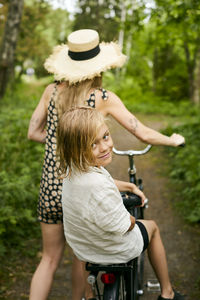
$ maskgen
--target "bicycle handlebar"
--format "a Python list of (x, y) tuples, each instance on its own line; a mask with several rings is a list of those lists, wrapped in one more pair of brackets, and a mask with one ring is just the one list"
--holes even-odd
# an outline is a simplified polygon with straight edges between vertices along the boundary
[(141, 150), (125, 150), (127, 151), (117, 150), (117, 149), (113, 147), (113, 151), (115, 154), (125, 156), (123, 155), (131, 156), (138, 155), (142, 155), (146, 153), (151, 149), (152, 145), (148, 144), (150, 145), (147, 145), (145, 149)]

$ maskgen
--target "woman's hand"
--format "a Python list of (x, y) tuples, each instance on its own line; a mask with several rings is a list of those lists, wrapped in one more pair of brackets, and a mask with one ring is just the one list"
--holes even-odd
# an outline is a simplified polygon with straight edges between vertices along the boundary
[(185, 139), (182, 135), (174, 133), (170, 136), (170, 140), (171, 139), (173, 145), (176, 147), (181, 145), (184, 144), (185, 144)]

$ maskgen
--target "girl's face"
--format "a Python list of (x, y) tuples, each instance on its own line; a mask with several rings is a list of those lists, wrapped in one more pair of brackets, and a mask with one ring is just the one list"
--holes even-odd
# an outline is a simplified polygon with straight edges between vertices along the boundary
[(92, 152), (94, 156), (95, 162), (95, 166), (99, 167), (102, 166), (104, 167), (108, 165), (112, 160), (112, 154), (113, 142), (111, 137), (107, 126), (105, 125), (107, 124), (103, 124), (100, 128), (95, 141), (92, 145)]

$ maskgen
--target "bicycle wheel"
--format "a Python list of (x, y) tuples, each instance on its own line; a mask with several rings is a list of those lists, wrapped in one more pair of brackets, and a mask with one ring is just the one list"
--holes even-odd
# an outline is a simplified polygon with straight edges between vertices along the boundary
[[(139, 291), (139, 280), (138, 265), (138, 258), (135, 258), (133, 263), (134, 265), (132, 284), (133, 284), (133, 298), (134, 300), (138, 300), (139, 298), (138, 289)], [(130, 299), (132, 299), (131, 297)]]
[(112, 284), (104, 284), (103, 296), (103, 300), (119, 300), (120, 286), (121, 275), (119, 274), (117, 275), (116, 276), (116, 281)]
[(120, 277), (120, 281), (119, 292), (119, 300), (128, 300), (126, 297), (126, 290), (125, 279), (123, 275), (123, 273)]
[(144, 259), (145, 255), (146, 254), (142, 253), (141, 254), (138, 258), (137, 268), (138, 278), (138, 290), (137, 292), (139, 296), (142, 295), (143, 295), (144, 281)]

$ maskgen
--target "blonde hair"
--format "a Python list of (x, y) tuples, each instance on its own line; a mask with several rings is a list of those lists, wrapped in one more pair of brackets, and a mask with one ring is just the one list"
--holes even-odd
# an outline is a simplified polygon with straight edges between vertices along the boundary
[(66, 175), (66, 171), (70, 177), (73, 168), (74, 170), (81, 172), (87, 172), (90, 166), (94, 165), (94, 160), (92, 150), (92, 145), (96, 138), (99, 129), (105, 122), (104, 116), (101, 113), (94, 109), (89, 107), (76, 107), (72, 108), (63, 114), (59, 121), (57, 131), (57, 154), (59, 158), (59, 164), (60, 162), (59, 171), (60, 175)]
[(62, 115), (62, 114), (72, 107), (74, 107), (84, 105), (85, 102), (88, 94), (91, 89), (101, 88), (102, 84), (102, 77), (95, 77), (91, 79), (90, 79), (70, 85), (68, 81), (63, 82), (63, 86), (58, 95), (56, 103), (56, 107), (58, 112), (59, 119)]

